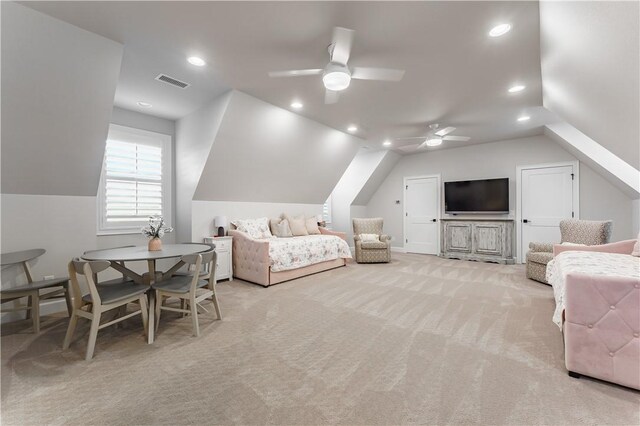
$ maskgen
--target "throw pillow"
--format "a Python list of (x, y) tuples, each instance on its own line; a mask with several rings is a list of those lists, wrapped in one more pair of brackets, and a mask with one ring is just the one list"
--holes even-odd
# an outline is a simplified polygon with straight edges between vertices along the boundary
[(306, 227), (304, 214), (299, 216), (295, 217), (286, 216), (287, 221), (288, 220), (291, 231), (293, 236), (305, 236), (309, 234)]
[(305, 224), (307, 231), (309, 235), (317, 235), (321, 234), (320, 230), (319, 230), (317, 222), (317, 218), (315, 216), (308, 218), (305, 220)]
[(360, 234), (360, 237), (361, 241), (365, 242), (370, 241), (379, 241), (379, 235), (377, 234)]
[(239, 231), (247, 233), (251, 238), (258, 239), (263, 239), (272, 237), (269, 227), (269, 222), (268, 218), (264, 217), (265, 218), (240, 220), (236, 220), (234, 224)]
[(633, 256), (640, 257), (640, 234), (639, 232), (637, 240), (634, 246), (632, 253)]
[(275, 229), (274, 230), (273, 235), (279, 238), (282, 238), (293, 237), (289, 224), (289, 221), (286, 219), (284, 219), (279, 221), (279, 223), (275, 225)]
[(271, 218), (269, 221), (269, 225), (271, 233), (274, 235), (276, 235), (276, 226), (281, 223), (282, 219), (280, 218)]

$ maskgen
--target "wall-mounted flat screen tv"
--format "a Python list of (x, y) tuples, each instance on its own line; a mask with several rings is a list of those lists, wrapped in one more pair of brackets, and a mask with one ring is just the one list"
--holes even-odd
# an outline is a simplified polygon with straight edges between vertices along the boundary
[(445, 202), (445, 212), (450, 214), (469, 213), (487, 213), (502, 214), (509, 213), (509, 178), (491, 179), (446, 182), (444, 182)]

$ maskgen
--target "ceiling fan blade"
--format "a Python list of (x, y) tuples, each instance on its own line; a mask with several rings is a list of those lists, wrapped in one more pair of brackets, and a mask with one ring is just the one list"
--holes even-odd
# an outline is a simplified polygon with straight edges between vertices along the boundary
[(393, 139), (398, 141), (405, 140), (411, 140), (420, 139), (424, 140), (428, 137), (424, 136), (421, 136), (417, 137), (411, 137), (395, 138)]
[(444, 136), (443, 139), (445, 141), (467, 141), (471, 139), (470, 137), (464, 136), (456, 136), (450, 135), (452, 136)]
[(452, 132), (457, 128), (454, 127), (448, 127), (444, 128), (435, 132), (434, 134), (442, 137)]
[(349, 58), (354, 35), (356, 31), (341, 27), (334, 27), (333, 31), (332, 44), (331, 61), (346, 65)]
[(306, 69), (302, 70), (295, 70), (273, 71), (268, 73), (269, 77), (294, 77), (301, 76), (318, 75), (323, 73), (323, 69)]
[(334, 104), (338, 102), (340, 92), (338, 91), (332, 91), (327, 89), (325, 92), (325, 104)]
[(405, 71), (396, 69), (377, 68), (365, 67), (354, 67), (352, 71), (351, 77), (355, 79), (371, 80), (392, 81), (399, 81), (403, 78)]

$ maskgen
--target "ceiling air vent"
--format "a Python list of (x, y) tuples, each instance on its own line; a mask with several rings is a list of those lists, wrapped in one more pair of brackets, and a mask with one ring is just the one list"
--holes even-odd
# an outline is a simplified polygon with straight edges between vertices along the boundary
[(162, 82), (178, 87), (182, 89), (185, 89), (190, 86), (190, 84), (176, 79), (164, 74), (159, 74), (155, 79)]

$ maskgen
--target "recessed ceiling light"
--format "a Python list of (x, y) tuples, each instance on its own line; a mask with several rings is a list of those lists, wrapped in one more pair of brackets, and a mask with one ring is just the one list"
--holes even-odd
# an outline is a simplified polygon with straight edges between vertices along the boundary
[(303, 105), (301, 102), (295, 101), (293, 102), (292, 102), (290, 106), (295, 109), (300, 109), (304, 106)]
[(515, 85), (508, 89), (508, 92), (511, 93), (515, 93), (523, 91), (526, 87), (527, 86), (521, 85)]
[(356, 132), (358, 130), (357, 126), (353, 125), (351, 125), (346, 129), (350, 132)]
[(503, 35), (510, 31), (512, 25), (508, 24), (504, 23), (505, 24), (501, 24), (494, 27), (490, 30), (489, 35), (492, 37), (498, 37)]
[(152, 107), (152, 104), (147, 102), (139, 101), (138, 100), (137, 105), (140, 107), (144, 108), (148, 108)]
[(383, 146), (391, 146), (392, 143), (390, 142), (392, 141), (386, 140), (383, 142)]
[(530, 116), (522, 116), (518, 118), (517, 121), (521, 122), (528, 121), (530, 118)]
[(426, 145), (432, 147), (441, 145), (443, 142), (442, 138), (432, 138), (426, 140)]
[(201, 67), (205, 65), (206, 65), (206, 63), (202, 58), (194, 56), (192, 56), (187, 59), (189, 63), (195, 66)]

